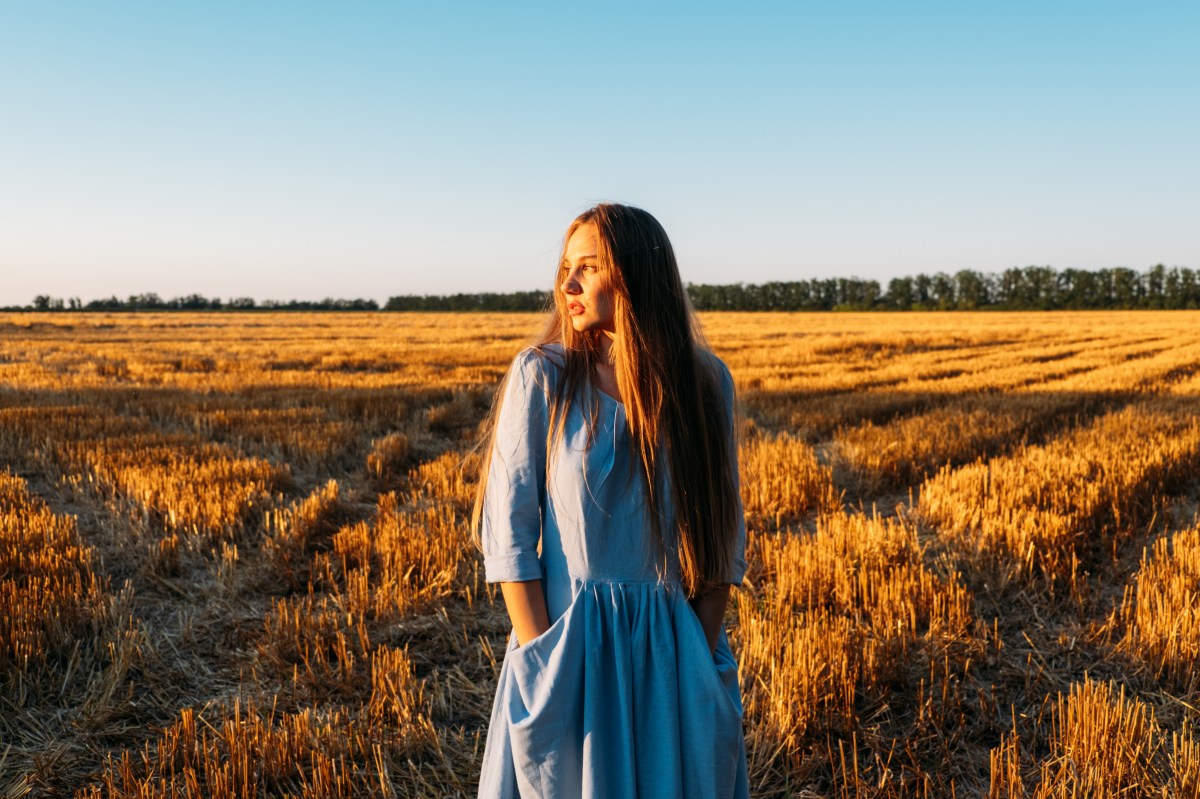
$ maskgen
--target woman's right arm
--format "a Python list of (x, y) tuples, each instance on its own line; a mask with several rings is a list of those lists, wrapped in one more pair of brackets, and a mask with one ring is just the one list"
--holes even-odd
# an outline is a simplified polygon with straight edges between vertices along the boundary
[(481, 531), (486, 582), (499, 583), (518, 641), (521, 645), (550, 628), (542, 581), (542, 572), (537, 550), (541, 535), (541, 518), (545, 495), (546, 436), (549, 422), (544, 369), (540, 354), (526, 349), (514, 360), (500, 403), (490, 458), (482, 510)]
[(520, 646), (548, 631), (550, 624), (541, 579), (517, 582), (502, 582), (501, 587), (507, 610)]

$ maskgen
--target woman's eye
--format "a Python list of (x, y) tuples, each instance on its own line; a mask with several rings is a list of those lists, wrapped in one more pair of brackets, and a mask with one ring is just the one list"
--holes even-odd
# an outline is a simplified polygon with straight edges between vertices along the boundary
[[(579, 272), (584, 272), (589, 271), (594, 273), (598, 271), (598, 265), (594, 264), (584, 264), (578, 266)], [(565, 263), (560, 265), (559, 270), (562, 273), (569, 273), (573, 268), (568, 264)]]

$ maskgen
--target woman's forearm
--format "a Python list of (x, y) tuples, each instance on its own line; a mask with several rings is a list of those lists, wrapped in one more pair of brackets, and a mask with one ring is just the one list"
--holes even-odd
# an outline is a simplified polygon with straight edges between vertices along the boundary
[(730, 584), (723, 584), (689, 601), (700, 622), (706, 637), (710, 651), (715, 651), (729, 597)]
[(501, 582), (501, 589), (509, 616), (518, 639), (518, 644), (522, 646), (529, 641), (545, 632), (550, 626), (541, 579), (521, 582)]

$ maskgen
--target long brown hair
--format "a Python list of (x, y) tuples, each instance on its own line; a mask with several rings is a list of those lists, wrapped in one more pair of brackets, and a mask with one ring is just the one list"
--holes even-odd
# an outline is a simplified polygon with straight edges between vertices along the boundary
[[(706, 343), (681, 280), (673, 249), (662, 225), (646, 211), (630, 206), (606, 203), (594, 206), (576, 218), (565, 233), (561, 262), (572, 234), (582, 225), (595, 226), (599, 272), (613, 293), (614, 331), (610, 354), (634, 452), (638, 459), (661, 572), (665, 567), (664, 480), (667, 476), (675, 519), (674, 541), (683, 588), (694, 597), (723, 582), (733, 560), (732, 546), (737, 528), (736, 458), (731, 448), (727, 416), (736, 409), (726, 408), (719, 365)], [(551, 393), (547, 453), (554, 453), (563, 437), (566, 419), (582, 387), (598, 393), (596, 367), (601, 355), (600, 330), (576, 331), (572, 326), (560, 280), (556, 277), (546, 325), (534, 344), (561, 343), (567, 357), (557, 385)], [(479, 530), (497, 408), (493, 408), (483, 440), (483, 461), (471, 527)], [(597, 420), (593, 412), (590, 423), (593, 434)]]

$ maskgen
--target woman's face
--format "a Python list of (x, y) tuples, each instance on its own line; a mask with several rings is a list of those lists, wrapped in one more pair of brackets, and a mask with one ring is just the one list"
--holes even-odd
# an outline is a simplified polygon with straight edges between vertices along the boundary
[(559, 272), (559, 288), (563, 293), (566, 307), (574, 329), (579, 332), (597, 330), (612, 333), (614, 329), (614, 308), (612, 291), (606, 276), (602, 274), (597, 254), (597, 234), (593, 224), (582, 224), (574, 231), (568, 240)]

